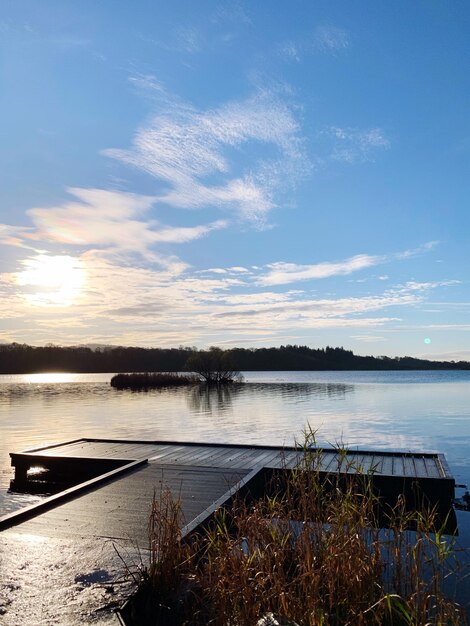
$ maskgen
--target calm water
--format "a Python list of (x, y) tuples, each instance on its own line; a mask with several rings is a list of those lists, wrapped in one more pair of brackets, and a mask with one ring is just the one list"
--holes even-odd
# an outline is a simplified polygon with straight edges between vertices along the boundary
[(12, 475), (8, 452), (83, 437), (99, 437), (274, 444), (291, 444), (308, 424), (317, 431), (320, 444), (342, 442), (347, 445), (380, 449), (430, 450), (444, 452), (458, 483), (470, 484), (470, 372), (246, 372), (246, 385), (222, 390), (201, 391), (197, 388), (180, 388), (140, 392), (118, 391), (109, 386), (110, 374), (63, 374), (0, 376), (0, 514), (31, 502), (37, 498), (6, 493)]
[[(470, 484), (470, 372), (249, 372), (245, 374), (247, 384), (221, 390), (203, 391), (197, 388), (179, 388), (141, 392), (117, 391), (109, 386), (110, 375), (97, 374), (81, 375), (70, 374), (50, 375), (0, 376), (0, 515), (39, 500), (37, 496), (8, 494), (8, 486), (12, 476), (8, 453), (81, 437), (99, 437), (274, 444), (291, 444), (309, 424), (317, 433), (318, 443), (325, 444), (339, 442), (352, 446), (375, 449), (396, 449), (444, 452), (458, 484)], [(470, 560), (470, 512), (457, 512), (463, 563)], [(470, 579), (466, 579), (458, 594), (462, 603), (470, 601)]]

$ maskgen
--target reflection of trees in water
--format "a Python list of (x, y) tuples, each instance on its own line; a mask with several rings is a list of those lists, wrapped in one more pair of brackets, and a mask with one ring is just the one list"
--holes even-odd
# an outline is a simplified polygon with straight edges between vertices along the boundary
[(312, 397), (335, 399), (343, 399), (354, 390), (354, 385), (339, 383), (244, 383), (231, 385), (214, 386), (200, 385), (193, 387), (187, 397), (189, 408), (194, 412), (204, 413), (223, 412), (231, 408), (235, 397), (242, 395), (253, 395), (259, 397), (268, 396), (272, 399), (277, 397), (282, 399), (303, 400)]
[(241, 392), (244, 386), (241, 384), (233, 384), (216, 386), (214, 385), (206, 385), (202, 384), (193, 387), (187, 397), (190, 409), (195, 412), (208, 413), (225, 411), (232, 406), (233, 397)]
[(275, 395), (285, 398), (300, 399), (305, 399), (314, 396), (322, 398), (335, 398), (339, 399), (344, 398), (355, 390), (355, 386), (351, 384), (337, 383), (258, 383), (252, 384), (248, 383), (246, 387), (257, 393)]
[(0, 404), (37, 401), (46, 402), (57, 402), (57, 399), (75, 399), (79, 400), (86, 397), (99, 395), (104, 396), (109, 393), (110, 388), (107, 383), (78, 383), (75, 382), (71, 383), (0, 383)]

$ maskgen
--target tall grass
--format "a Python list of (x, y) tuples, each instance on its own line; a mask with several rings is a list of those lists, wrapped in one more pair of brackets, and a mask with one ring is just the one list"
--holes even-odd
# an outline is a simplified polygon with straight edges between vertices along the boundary
[(464, 610), (444, 595), (444, 580), (455, 567), (453, 538), (444, 536), (433, 510), (407, 512), (401, 498), (389, 513), (388, 530), (379, 529), (379, 503), (373, 492), (371, 477), (348, 466), (345, 452), (339, 449), (337, 470), (327, 482), (320, 473), (320, 453), (310, 449), (307, 439), (301, 464), (291, 472), (281, 472), (264, 497), (250, 502), (239, 499), (228, 509), (220, 509), (205, 529), (186, 538), (181, 537), (181, 506), (168, 492), (154, 502), (150, 519), (150, 564), (147, 571), (145, 616), (135, 623), (254, 626), (268, 614), (280, 623), (314, 626), (378, 625), (397, 626), (453, 625), (466, 623)]

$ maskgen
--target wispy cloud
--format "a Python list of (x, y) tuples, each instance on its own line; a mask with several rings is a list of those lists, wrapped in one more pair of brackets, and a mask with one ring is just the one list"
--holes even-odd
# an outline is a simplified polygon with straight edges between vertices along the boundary
[(0, 224), (0, 244), (10, 246), (22, 248), (31, 248), (31, 246), (26, 243), (24, 238), (29, 236), (33, 229), (26, 227), (13, 226), (4, 224)]
[[(55, 341), (76, 342), (104, 341), (114, 343), (173, 345), (179, 343), (206, 345), (221, 340), (237, 343), (242, 336), (255, 343), (261, 338), (266, 342), (276, 342), (278, 337), (301, 332), (305, 335), (316, 329), (352, 328), (365, 331), (355, 337), (375, 337), (374, 329), (388, 330), (400, 320), (405, 310), (425, 302), (429, 293), (455, 281), (406, 282), (374, 295), (351, 297), (322, 297), (303, 290), (271, 291), (256, 282), (263, 271), (273, 271), (268, 267), (248, 271), (242, 266), (232, 266), (204, 275), (184, 264), (166, 267), (158, 262), (141, 266), (129, 263), (127, 258), (95, 247), (72, 259), (75, 266), (83, 270), (84, 286), (74, 305), (68, 309), (62, 305), (60, 326), (56, 323), (57, 315), (51, 316), (35, 300), (30, 286), (38, 277), (23, 274), (24, 295), (18, 287), (18, 277), (7, 273), (0, 276), (0, 315), (28, 319), (28, 326), (24, 332), (46, 341), (54, 332)], [(49, 298), (48, 302), (60, 307), (62, 296), (53, 303), (47, 294), (39, 294), (40, 299)], [(344, 272), (347, 268), (347, 261), (337, 263), (337, 271)], [(35, 269), (34, 258), (24, 269)], [(22, 340), (20, 329), (15, 339)], [(41, 274), (36, 282), (43, 283)]]
[(292, 61), (301, 62), (302, 54), (304, 50), (304, 46), (301, 42), (289, 41), (284, 41), (278, 48), (278, 52), (281, 57), (288, 61)]
[(351, 164), (359, 162), (363, 162), (371, 160), (374, 153), (378, 150), (384, 150), (390, 148), (390, 142), (381, 128), (373, 128), (365, 130), (354, 128), (344, 128), (333, 126), (324, 131), (327, 136), (332, 140), (333, 144), (330, 156), (333, 160), (346, 162)]
[(294, 40), (289, 40), (282, 43), (278, 48), (278, 53), (286, 60), (300, 62), (303, 56), (317, 52), (331, 54), (335, 54), (348, 48), (350, 44), (350, 38), (346, 30), (333, 25), (319, 25), (312, 32), (305, 36)]
[[(454, 351), (445, 351), (438, 353), (422, 353), (419, 357), (426, 359), (434, 360), (457, 361), (470, 361), (470, 350), (458, 350)], [(466, 329), (470, 331), (470, 327)]]
[(342, 50), (348, 48), (350, 41), (347, 31), (341, 28), (331, 25), (323, 25), (317, 27), (313, 33), (312, 42), (313, 46), (321, 50), (330, 52), (333, 51)]
[(238, 24), (251, 25), (252, 21), (247, 12), (237, 0), (232, 0), (230, 1), (220, 3), (216, 9), (211, 19), (212, 22), (217, 24), (224, 23), (233, 23)]
[(386, 338), (382, 336), (372, 335), (352, 335), (351, 338), (361, 342), (368, 343), (374, 343), (379, 342), (386, 341)]
[[(147, 77), (139, 81), (160, 98), (159, 113), (137, 131), (131, 149), (107, 149), (105, 154), (146, 171), (166, 185), (166, 189), (156, 197), (159, 202), (175, 207), (189, 209), (215, 207), (237, 211), (243, 218), (259, 224), (263, 223), (268, 212), (276, 206), (276, 193), (304, 173), (308, 165), (299, 128), (292, 108), (276, 94), (267, 90), (261, 90), (246, 100), (228, 103), (212, 110), (200, 111), (172, 97), (155, 81)], [(253, 141), (259, 144), (262, 155), (253, 161), (242, 149)]]
[[(167, 226), (155, 221), (152, 211), (161, 199), (161, 195), (142, 195), (113, 190), (69, 188), (70, 200), (53, 206), (32, 208), (27, 213), (32, 226), (0, 226), (0, 242), (17, 248), (30, 247), (35, 251), (19, 261), (17, 271), (0, 274), (0, 314), (4, 319), (16, 318), (17, 340), (22, 340), (21, 320), (25, 320), (24, 336), (35, 336), (37, 341), (48, 341), (52, 332), (57, 342), (98, 342), (171, 345), (174, 341), (202, 345), (222, 340), (235, 343), (242, 337), (255, 342), (263, 338), (267, 342), (296, 333), (307, 333), (316, 329), (352, 328), (365, 331), (355, 336), (361, 341), (374, 336), (374, 329), (389, 330), (405, 309), (423, 303), (432, 290), (456, 284), (456, 281), (409, 281), (376, 294), (352, 297), (313, 296), (311, 290), (284, 289), (279, 292), (270, 288), (302, 281), (312, 281), (356, 273), (387, 262), (405, 262), (415, 256), (429, 253), (438, 243), (432, 242), (392, 254), (359, 254), (345, 259), (307, 264), (273, 262), (266, 265), (235, 264), (207, 269), (193, 268), (176, 256), (162, 253), (164, 244), (179, 244), (203, 237), (215, 230), (227, 227), (228, 223), (222, 220), (195, 226)], [(220, 146), (236, 146), (256, 136), (271, 140), (288, 155), (297, 147), (283, 144), (296, 127), (289, 115), (279, 128), (266, 129), (263, 120), (249, 115), (251, 126), (238, 128), (236, 112), (245, 121), (246, 105), (240, 111), (237, 104), (225, 119), (220, 110), (207, 114), (179, 111), (185, 123), (176, 124), (177, 143), (164, 149), (166, 161), (159, 152), (150, 165), (160, 174), (168, 164), (170, 147), (176, 149), (170, 162), (177, 166), (167, 180), (179, 183), (179, 177), (188, 176), (194, 185), (208, 173), (230, 171), (230, 162)], [(209, 129), (209, 146), (203, 146), (203, 125)], [(60, 322), (46, 311), (52, 307), (61, 311)], [(187, 148), (194, 160), (189, 160), (183, 148)], [(161, 122), (156, 135), (162, 137)]]
[(408, 249), (398, 253), (395, 255), (397, 259), (405, 259), (428, 252), (432, 250), (438, 246), (440, 242), (437, 240), (431, 240), (433, 241), (426, 242), (414, 248)]
[(156, 37), (142, 33), (138, 33), (138, 37), (144, 42), (155, 46), (170, 53), (182, 53), (192, 55), (200, 52), (207, 44), (206, 38), (201, 30), (192, 25), (181, 25), (176, 28), (170, 29), (167, 33), (165, 38), (160, 36)]
[(100, 189), (69, 188), (68, 192), (76, 199), (57, 206), (31, 209), (27, 212), (34, 225), (35, 229), (21, 230), (17, 236), (24, 240), (46, 241), (54, 243), (62, 243), (82, 247), (116, 248), (121, 251), (139, 253), (145, 256), (153, 256), (152, 248), (158, 243), (184, 243), (201, 237), (212, 231), (227, 227), (227, 221), (219, 220), (208, 224), (191, 227), (178, 227), (162, 226), (158, 222), (147, 217), (146, 213), (155, 203), (155, 197)]
[(219, 52), (219, 47), (229, 45), (252, 24), (251, 18), (241, 5), (235, 1), (221, 3), (212, 11), (208, 11), (204, 16), (204, 9), (200, 9), (198, 17), (188, 15), (181, 18), (189, 21), (178, 20), (179, 24), (176, 28), (170, 28), (156, 35), (149, 35), (143, 32), (138, 33), (138, 37), (143, 41), (173, 54), (181, 54), (183, 58), (209, 50), (215, 53)]
[[(388, 255), (379, 255), (359, 254), (341, 261), (323, 262), (307, 265), (282, 262), (276, 262), (266, 265), (267, 271), (258, 276), (256, 280), (257, 284), (265, 286), (281, 285), (299, 281), (323, 279), (335, 276), (347, 275), (378, 265), (397, 260), (404, 260), (432, 250), (439, 242), (433, 241), (411, 249)], [(415, 283), (416, 288), (431, 286), (427, 283)], [(387, 280), (387, 276), (381, 276), (379, 280)]]
[(364, 254), (352, 257), (343, 261), (335, 262), (325, 262), (309, 265), (302, 265), (290, 263), (279, 262), (273, 263), (268, 265), (268, 273), (257, 280), (260, 285), (280, 285), (299, 281), (321, 279), (339, 275), (346, 275), (378, 264), (384, 261), (384, 257)]
[(175, 44), (178, 49), (192, 54), (200, 51), (203, 45), (201, 33), (194, 27), (178, 27), (174, 34), (175, 40)]

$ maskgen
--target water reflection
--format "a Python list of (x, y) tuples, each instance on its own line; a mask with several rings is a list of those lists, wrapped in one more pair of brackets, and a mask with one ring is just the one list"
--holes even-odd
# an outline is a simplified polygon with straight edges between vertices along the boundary
[[(321, 398), (338, 399), (344, 399), (346, 395), (354, 392), (355, 388), (353, 384), (335, 383), (287, 383), (280, 385), (259, 385), (256, 387), (271, 387), (271, 392), (273, 387), (280, 391), (282, 396), (287, 397), (294, 397), (299, 399), (308, 398), (312, 396), (316, 396)], [(268, 388), (264, 391), (270, 391)]]
[(347, 394), (352, 394), (355, 389), (354, 385), (338, 383), (277, 383), (273, 384), (265, 383), (247, 383), (242, 385), (214, 386), (201, 385), (192, 388), (187, 396), (188, 407), (193, 413), (206, 414), (220, 414), (228, 412), (232, 409), (235, 398), (240, 396), (240, 400), (244, 402), (261, 398), (268, 399), (279, 398), (285, 401), (303, 402), (314, 396), (323, 399), (345, 399)]
[(5, 403), (10, 402), (36, 402), (37, 400), (46, 401), (49, 399), (73, 397), (79, 398), (88, 396), (92, 393), (101, 394), (106, 393), (107, 389), (107, 385), (99, 384), (86, 384), (64, 381), (61, 385), (44, 380), (41, 384), (35, 380), (25, 383), (0, 384), (0, 406)]
[(235, 384), (235, 385), (214, 386), (200, 385), (193, 387), (187, 397), (188, 407), (192, 412), (197, 413), (211, 414), (215, 412), (219, 413), (228, 411), (232, 407), (234, 396), (242, 392), (242, 385)]
[(59, 384), (63, 383), (72, 382), (75, 380), (75, 375), (68, 373), (60, 373), (53, 372), (49, 373), (34, 374), (24, 375), (24, 383), (30, 384), (31, 383), (42, 384), (46, 383), (53, 384)]

